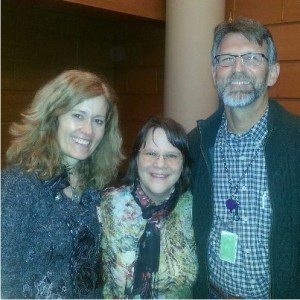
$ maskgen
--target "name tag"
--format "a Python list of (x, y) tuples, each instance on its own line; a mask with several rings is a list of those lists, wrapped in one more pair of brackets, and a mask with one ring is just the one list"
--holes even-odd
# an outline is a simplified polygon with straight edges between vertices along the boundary
[(237, 251), (238, 234), (237, 236), (237, 234), (226, 231), (221, 231), (221, 237), (219, 253), (219, 258), (224, 261), (231, 263), (235, 263)]

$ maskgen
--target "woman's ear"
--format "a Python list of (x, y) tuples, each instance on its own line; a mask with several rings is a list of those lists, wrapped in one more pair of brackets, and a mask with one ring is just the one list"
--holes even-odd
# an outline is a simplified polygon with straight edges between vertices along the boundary
[(269, 70), (268, 78), (267, 83), (268, 86), (272, 86), (276, 83), (279, 76), (280, 71), (280, 67), (279, 63), (274, 63), (276, 64), (270, 65)]

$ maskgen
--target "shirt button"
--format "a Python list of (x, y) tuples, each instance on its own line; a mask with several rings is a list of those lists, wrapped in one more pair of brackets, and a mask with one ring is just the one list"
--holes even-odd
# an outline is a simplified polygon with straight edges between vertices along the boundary
[(248, 248), (246, 248), (245, 251), (246, 254), (249, 254), (250, 253), (250, 249)]
[(245, 161), (246, 160), (246, 156), (245, 155), (242, 155), (238, 158), (241, 160)]
[(247, 191), (248, 189), (245, 185), (241, 187), (241, 191)]
[(244, 218), (243, 216), (243, 221), (246, 222), (248, 222), (249, 218), (245, 216)]

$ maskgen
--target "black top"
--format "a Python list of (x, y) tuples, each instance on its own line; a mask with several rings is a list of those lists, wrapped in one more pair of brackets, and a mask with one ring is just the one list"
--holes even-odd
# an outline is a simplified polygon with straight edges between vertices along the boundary
[(99, 264), (100, 226), (97, 219), (96, 208), (100, 200), (100, 194), (95, 190), (86, 190), (83, 194), (79, 203), (74, 202), (65, 196), (62, 190), (69, 185), (66, 179), (66, 174), (49, 181), (41, 181), (33, 174), (18, 168), (13, 168), (2, 172), (2, 186), (1, 241), (2, 245), (1, 260), (1, 275), (2, 298), (97, 298), (101, 297), (97, 284), (99, 283)]

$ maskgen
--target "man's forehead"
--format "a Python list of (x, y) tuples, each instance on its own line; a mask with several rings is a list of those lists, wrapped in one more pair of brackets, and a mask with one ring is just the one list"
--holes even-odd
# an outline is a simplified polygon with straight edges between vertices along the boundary
[(264, 41), (262, 45), (260, 45), (255, 41), (257, 40), (250, 40), (242, 34), (240, 33), (229, 33), (224, 36), (224, 37), (221, 42), (219, 48), (219, 52), (222, 53), (228, 51), (233, 51), (237, 53), (250, 52), (252, 51), (257, 52), (261, 52), (265, 50), (266, 48), (266, 44)]

